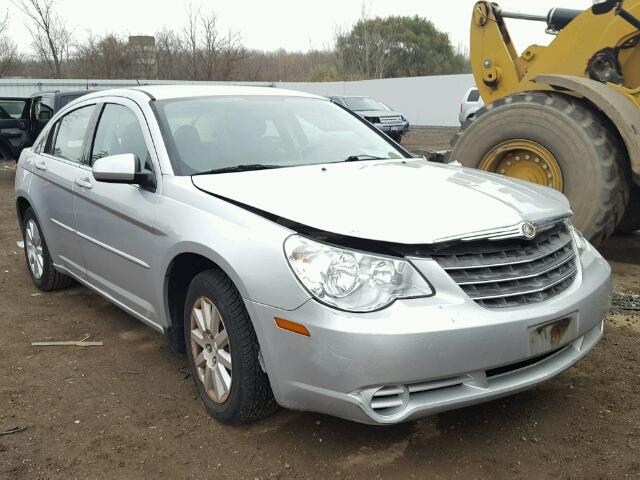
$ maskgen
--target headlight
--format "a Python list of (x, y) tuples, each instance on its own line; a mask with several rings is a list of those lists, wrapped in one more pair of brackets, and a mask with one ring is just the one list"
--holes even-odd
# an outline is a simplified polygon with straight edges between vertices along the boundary
[(423, 297), (433, 295), (433, 290), (427, 282), (408, 261), (367, 254), (331, 246), (296, 235), (292, 235), (285, 240), (284, 245), (285, 254), (294, 274), (306, 289), (317, 299), (324, 303), (339, 309), (355, 312), (367, 312), (377, 310), (387, 306), (397, 299)]
[(580, 256), (586, 250), (588, 243), (584, 237), (581, 232), (572, 225), (570, 225), (576, 247)]

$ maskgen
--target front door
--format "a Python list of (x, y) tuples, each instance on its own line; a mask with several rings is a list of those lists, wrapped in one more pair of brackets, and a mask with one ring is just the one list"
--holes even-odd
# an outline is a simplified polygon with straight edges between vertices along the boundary
[(155, 155), (147, 126), (140, 108), (134, 102), (124, 99), (115, 99), (105, 104), (99, 118), (89, 159), (75, 185), (78, 234), (82, 241), (82, 251), (86, 262), (87, 280), (121, 306), (148, 323), (157, 324), (158, 313), (154, 307), (153, 275), (162, 275), (162, 272), (153, 271), (153, 259), (158, 257), (156, 223), (154, 219), (159, 209), (157, 204), (159, 196), (154, 192), (133, 185), (96, 182), (91, 173), (91, 165), (94, 160), (107, 156), (128, 153), (134, 153), (148, 170), (157, 171), (152, 160)]

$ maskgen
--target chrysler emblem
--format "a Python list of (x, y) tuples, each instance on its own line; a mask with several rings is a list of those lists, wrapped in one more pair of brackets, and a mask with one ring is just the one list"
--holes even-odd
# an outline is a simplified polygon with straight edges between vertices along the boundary
[(526, 239), (533, 239), (536, 235), (536, 228), (533, 224), (526, 222), (524, 224), (523, 222), (521, 229), (522, 229), (522, 233)]

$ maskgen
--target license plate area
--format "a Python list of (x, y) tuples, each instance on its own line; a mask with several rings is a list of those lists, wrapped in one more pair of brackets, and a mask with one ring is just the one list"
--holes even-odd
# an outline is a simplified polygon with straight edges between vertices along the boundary
[(578, 336), (578, 320), (576, 315), (571, 315), (528, 328), (529, 354), (531, 356), (540, 355), (559, 348), (569, 343)]

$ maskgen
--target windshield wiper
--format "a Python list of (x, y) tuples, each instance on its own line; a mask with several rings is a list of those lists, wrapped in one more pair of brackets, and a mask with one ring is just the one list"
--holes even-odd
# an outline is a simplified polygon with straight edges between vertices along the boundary
[(280, 165), (258, 164), (240, 164), (242, 165), (231, 166), (214, 169), (193, 174), (193, 176), (227, 173), (252, 171), (272, 169), (282, 168), (284, 167)]
[(362, 161), (369, 160), (382, 160), (389, 159), (386, 157), (381, 157), (373, 155), (364, 154), (360, 154), (358, 155), (353, 155), (348, 157), (343, 161), (348, 162)]

